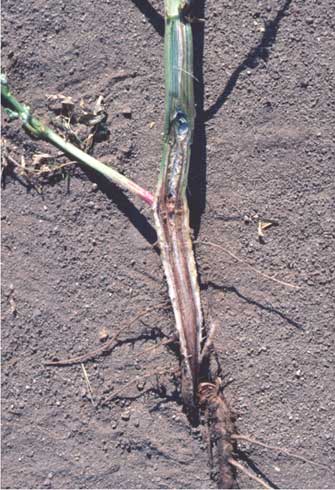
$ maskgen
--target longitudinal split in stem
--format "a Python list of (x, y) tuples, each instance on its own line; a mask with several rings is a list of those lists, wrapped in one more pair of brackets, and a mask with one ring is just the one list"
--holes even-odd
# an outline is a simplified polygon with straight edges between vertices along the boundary
[(182, 359), (182, 396), (185, 407), (191, 410), (195, 407), (197, 386), (198, 382), (202, 327), (203, 322), (196, 268), (192, 246), (189, 222), (189, 212), (186, 193), (195, 115), (193, 88), (193, 44), (191, 27), (185, 15), (189, 3), (184, 0), (165, 0), (165, 46), (164, 50), (166, 95), (165, 104), (165, 119), (162, 160), (154, 207), (155, 220), (163, 265), (169, 289), (169, 294), (174, 312), (176, 325), (180, 341), (180, 348)]

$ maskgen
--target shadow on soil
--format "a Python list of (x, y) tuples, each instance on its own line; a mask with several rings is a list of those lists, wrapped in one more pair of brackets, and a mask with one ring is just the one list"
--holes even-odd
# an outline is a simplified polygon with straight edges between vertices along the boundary
[(245, 451), (238, 449), (237, 452), (238, 455), (240, 460), (245, 462), (253, 471), (256, 475), (260, 476), (272, 489), (277, 489), (281, 488), (277, 486), (271, 479), (266, 476), (263, 472), (250, 457)]
[(303, 326), (294, 320), (290, 318), (279, 310), (271, 306), (265, 305), (253, 299), (246, 296), (240, 292), (237, 288), (233, 286), (219, 285), (211, 281), (209, 281), (203, 285), (203, 289), (210, 287), (216, 290), (221, 290), (221, 291), (233, 293), (241, 299), (249, 304), (253, 305), (262, 310), (266, 311), (270, 313), (278, 316), (284, 320), (290, 325), (300, 330), (304, 330)]
[(228, 97), (230, 96), (242, 72), (248, 68), (255, 68), (262, 59), (266, 63), (270, 56), (270, 50), (275, 43), (280, 23), (287, 12), (292, 0), (286, 0), (282, 8), (278, 12), (274, 19), (269, 22), (265, 25), (265, 30), (261, 39), (257, 46), (251, 49), (245, 58), (234, 71), (227, 82), (223, 91), (214, 104), (209, 109), (204, 112), (203, 116), (204, 122), (208, 121), (214, 117), (223, 105)]

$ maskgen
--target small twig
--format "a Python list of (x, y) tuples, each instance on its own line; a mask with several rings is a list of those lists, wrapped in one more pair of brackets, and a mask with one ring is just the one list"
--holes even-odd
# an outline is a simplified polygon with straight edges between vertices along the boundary
[(259, 219), (258, 224), (257, 231), (259, 240), (262, 242), (263, 242), (264, 236), (264, 231), (272, 226), (275, 226), (279, 224), (275, 221), (260, 221)]
[(7, 297), (10, 306), (10, 310), (13, 316), (15, 317), (17, 314), (17, 307), (15, 299), (15, 292), (14, 287), (11, 283), (10, 287), (10, 291)]
[(252, 473), (248, 470), (241, 464), (233, 458), (229, 458), (228, 461), (231, 465), (235, 467), (239, 470), (245, 474), (251, 479), (255, 481), (260, 484), (263, 488), (268, 489), (274, 488), (266, 484), (263, 480)]
[(282, 453), (294, 458), (310, 464), (325, 469), (329, 470), (330, 468), (325, 465), (318, 463), (315, 462), (311, 460), (298, 455), (287, 450), (287, 449), (274, 446), (263, 443), (249, 436), (245, 435), (244, 435), (235, 434), (231, 437), (236, 440), (243, 440), (252, 444), (255, 444), (268, 449), (275, 451), (279, 453)]
[(22, 168), (22, 167), (16, 160), (6, 153), (6, 154), (3, 155), (5, 159), (13, 165), (17, 167)]
[(55, 166), (54, 168), (50, 167), (47, 168), (49, 169), (30, 169), (32, 168), (26, 169), (27, 174), (28, 173), (32, 173), (33, 174), (40, 175), (44, 173), (52, 173), (66, 167), (76, 164), (76, 162), (75, 161), (71, 161), (69, 162), (63, 163)]
[[(7, 153), (3, 155), (3, 158), (9, 163), (20, 170), (20, 176), (23, 176), (27, 178), (30, 176), (28, 174), (29, 172), (25, 166), (24, 164), (21, 164), (17, 162), (14, 158)], [(24, 158), (22, 157), (21, 157), (22, 159)]]
[(83, 372), (85, 382), (87, 386), (87, 390), (89, 398), (93, 406), (95, 406), (95, 405), (93, 397), (93, 392), (91, 386), (86, 369), (83, 363), (81, 363), (81, 365)]
[(285, 286), (296, 289), (300, 289), (300, 287), (291, 283), (286, 282), (264, 273), (260, 271), (254, 267), (244, 260), (240, 258), (230, 251), (219, 245), (209, 241), (201, 241), (197, 241), (192, 243), (198, 243), (211, 246), (217, 248), (221, 250), (225, 253), (233, 258), (237, 261), (246, 265), (252, 270), (256, 273), (270, 280)]
[(84, 362), (93, 358), (110, 349), (115, 341), (123, 331), (129, 328), (139, 319), (145, 316), (151, 312), (160, 308), (167, 307), (166, 302), (146, 309), (142, 311), (133, 318), (128, 324), (124, 325), (116, 332), (112, 338), (101, 347), (95, 350), (74, 358), (60, 360), (54, 361), (49, 361), (45, 363), (46, 366), (65, 365), (80, 363)]
[[(20, 170), (20, 175), (24, 176), (28, 179), (34, 176), (39, 176), (43, 174), (51, 174), (62, 169), (63, 168), (71, 166), (78, 162), (73, 161), (62, 163), (57, 165), (53, 167), (49, 167), (40, 169), (36, 169), (31, 167), (32, 166), (28, 167), (18, 163), (14, 158), (7, 154), (5, 154), (4, 157), (9, 163), (16, 167)], [(55, 159), (60, 157), (65, 155), (64, 154), (60, 154), (54, 157)]]

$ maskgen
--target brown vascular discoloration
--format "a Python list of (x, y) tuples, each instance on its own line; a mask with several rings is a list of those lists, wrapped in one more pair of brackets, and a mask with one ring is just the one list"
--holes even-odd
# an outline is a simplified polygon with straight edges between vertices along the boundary
[(196, 406), (196, 395), (198, 380), (202, 319), (199, 290), (189, 224), (189, 213), (186, 192), (195, 113), (193, 87), (193, 53), (192, 30), (184, 15), (190, 4), (190, 0), (165, 0), (166, 15), (165, 30), (165, 76), (166, 94), (163, 157), (154, 206), (155, 221), (162, 261), (168, 285), (170, 297), (175, 317), (176, 328), (179, 336), (182, 361), (182, 395), (185, 408), (192, 412)]
[(211, 383), (201, 383), (199, 386), (199, 400), (200, 406), (204, 409), (208, 420), (210, 440), (210, 449), (213, 462), (218, 469), (218, 488), (225, 489), (229, 489), (234, 488), (235, 480), (234, 470), (229, 461), (233, 457), (234, 449), (234, 443), (232, 437), (236, 432), (234, 424), (234, 418), (228, 403), (223, 395), (220, 391), (220, 382), (215, 384)]
[(198, 381), (200, 338), (199, 333), (202, 321), (200, 309), (200, 301), (198, 287), (194, 274), (195, 268), (189, 225), (189, 213), (187, 204), (177, 200), (173, 197), (167, 197), (163, 189), (158, 198), (155, 211), (156, 218), (159, 222), (159, 240), (169, 286), (169, 291), (175, 315), (177, 329), (179, 334), (182, 358), (182, 395), (185, 406), (191, 409), (195, 404), (195, 392)]

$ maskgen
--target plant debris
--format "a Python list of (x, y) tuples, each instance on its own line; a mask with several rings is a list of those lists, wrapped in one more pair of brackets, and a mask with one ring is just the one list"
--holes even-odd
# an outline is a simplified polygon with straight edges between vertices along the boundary
[(51, 122), (54, 126), (62, 131), (67, 139), (84, 151), (89, 152), (93, 147), (96, 142), (107, 139), (109, 135), (109, 131), (106, 124), (107, 120), (107, 113), (104, 107), (104, 101), (101, 95), (98, 96), (93, 107), (88, 106), (82, 97), (79, 103), (75, 103), (71, 97), (60, 94), (48, 95), (48, 109), (53, 112), (55, 117), (51, 118)]
[(66, 160), (63, 153), (50, 154), (48, 153), (37, 153), (30, 155), (19, 154), (16, 146), (10, 146), (5, 138), (2, 138), (1, 143), (2, 148), (1, 165), (1, 183), (4, 188), (6, 181), (6, 176), (9, 175), (21, 181), (21, 183), (27, 187), (34, 188), (38, 193), (42, 193), (42, 185), (51, 183), (55, 181), (61, 180), (68, 176), (68, 169), (72, 167), (75, 162)]
[(257, 229), (258, 233), (258, 238), (260, 242), (263, 242), (264, 238), (264, 231), (273, 226), (278, 226), (278, 222), (273, 220), (269, 220), (265, 221), (258, 220), (258, 225)]

